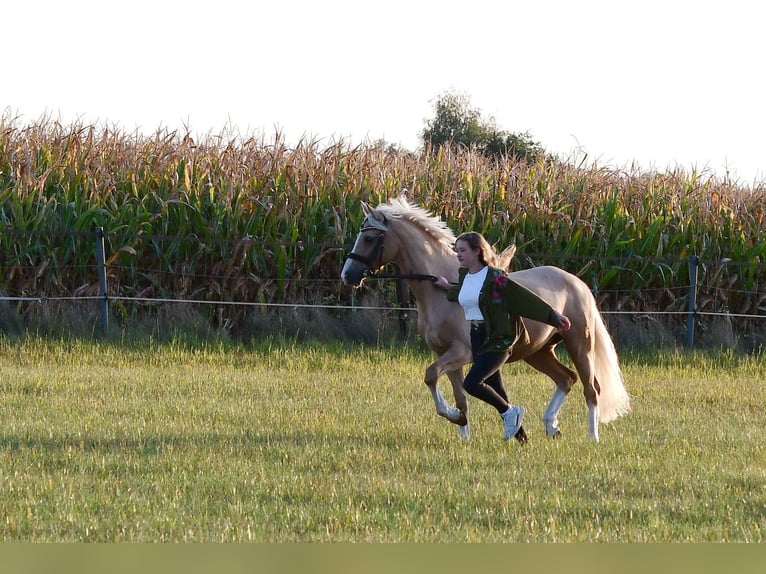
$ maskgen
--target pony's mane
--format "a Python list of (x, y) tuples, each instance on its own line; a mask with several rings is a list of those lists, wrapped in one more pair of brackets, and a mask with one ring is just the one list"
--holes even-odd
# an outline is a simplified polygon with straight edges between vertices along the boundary
[[(441, 219), (422, 207), (411, 204), (404, 194), (378, 206), (376, 210), (389, 219), (399, 220), (403, 219), (413, 223), (432, 238), (446, 251), (450, 252), (454, 251), (456, 238), (454, 232)], [(516, 251), (516, 246), (512, 244), (499, 253), (495, 252), (492, 264), (502, 269), (509, 270)]]
[(446, 223), (429, 211), (419, 206), (411, 204), (405, 196), (399, 196), (377, 206), (376, 210), (380, 212), (390, 219), (404, 219), (414, 224), (437, 241), (447, 250), (453, 250), (456, 238), (454, 232), (450, 229)]

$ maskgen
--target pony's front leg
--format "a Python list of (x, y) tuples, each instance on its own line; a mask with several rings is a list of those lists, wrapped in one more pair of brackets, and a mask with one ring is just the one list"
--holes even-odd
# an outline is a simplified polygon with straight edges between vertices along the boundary
[(464, 388), (464, 378), (462, 368), (457, 369), (447, 373), (452, 385), (457, 409), (462, 416), (457, 423), (459, 427), (458, 431), (461, 439), (470, 439), (470, 424), (468, 420), (468, 398)]
[[(449, 364), (453, 367), (450, 371), (445, 371), (442, 360), (444, 356), (427, 368), (425, 375), (425, 382), (431, 392), (438, 415), (459, 426), (459, 434), (461, 438), (469, 438), (470, 434), (467, 415), (468, 407), (467, 396), (462, 386), (462, 363)], [(456, 407), (450, 407), (439, 389), (437, 384), (439, 376), (446, 372), (451, 381), (456, 401)]]
[(449, 406), (449, 405), (437, 385), (438, 375), (434, 375), (436, 370), (435, 364), (428, 367), (426, 374), (425, 381), (431, 394), (435, 404), (437, 414), (445, 418), (455, 424), (462, 425), (466, 424), (467, 420), (465, 413), (458, 408)]

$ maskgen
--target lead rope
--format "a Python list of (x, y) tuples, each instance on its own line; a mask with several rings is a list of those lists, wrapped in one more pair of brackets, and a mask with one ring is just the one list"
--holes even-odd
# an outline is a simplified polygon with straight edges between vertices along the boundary
[(376, 278), (381, 279), (394, 279), (398, 280), (400, 279), (422, 281), (429, 281), (434, 282), (438, 280), (438, 277), (434, 275), (417, 273), (411, 273), (409, 274), (388, 274), (384, 275), (380, 274), (368, 275), (367, 278), (370, 279)]

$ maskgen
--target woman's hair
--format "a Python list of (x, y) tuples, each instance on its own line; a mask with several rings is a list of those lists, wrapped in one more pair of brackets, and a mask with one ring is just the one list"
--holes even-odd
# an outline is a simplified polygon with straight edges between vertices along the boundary
[(471, 231), (460, 234), (455, 241), (463, 241), (473, 250), (479, 250), (479, 258), (482, 263), (494, 267), (501, 267), (501, 263), (494, 249), (480, 233)]

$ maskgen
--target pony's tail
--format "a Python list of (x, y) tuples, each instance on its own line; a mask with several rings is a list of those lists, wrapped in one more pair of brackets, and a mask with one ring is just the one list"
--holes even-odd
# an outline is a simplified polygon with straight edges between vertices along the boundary
[(598, 400), (599, 414), (599, 422), (607, 423), (631, 411), (630, 398), (625, 388), (622, 375), (613, 341), (606, 327), (600, 312), (596, 309), (594, 322), (595, 356), (594, 366), (595, 372), (595, 377), (598, 382), (600, 389)]

